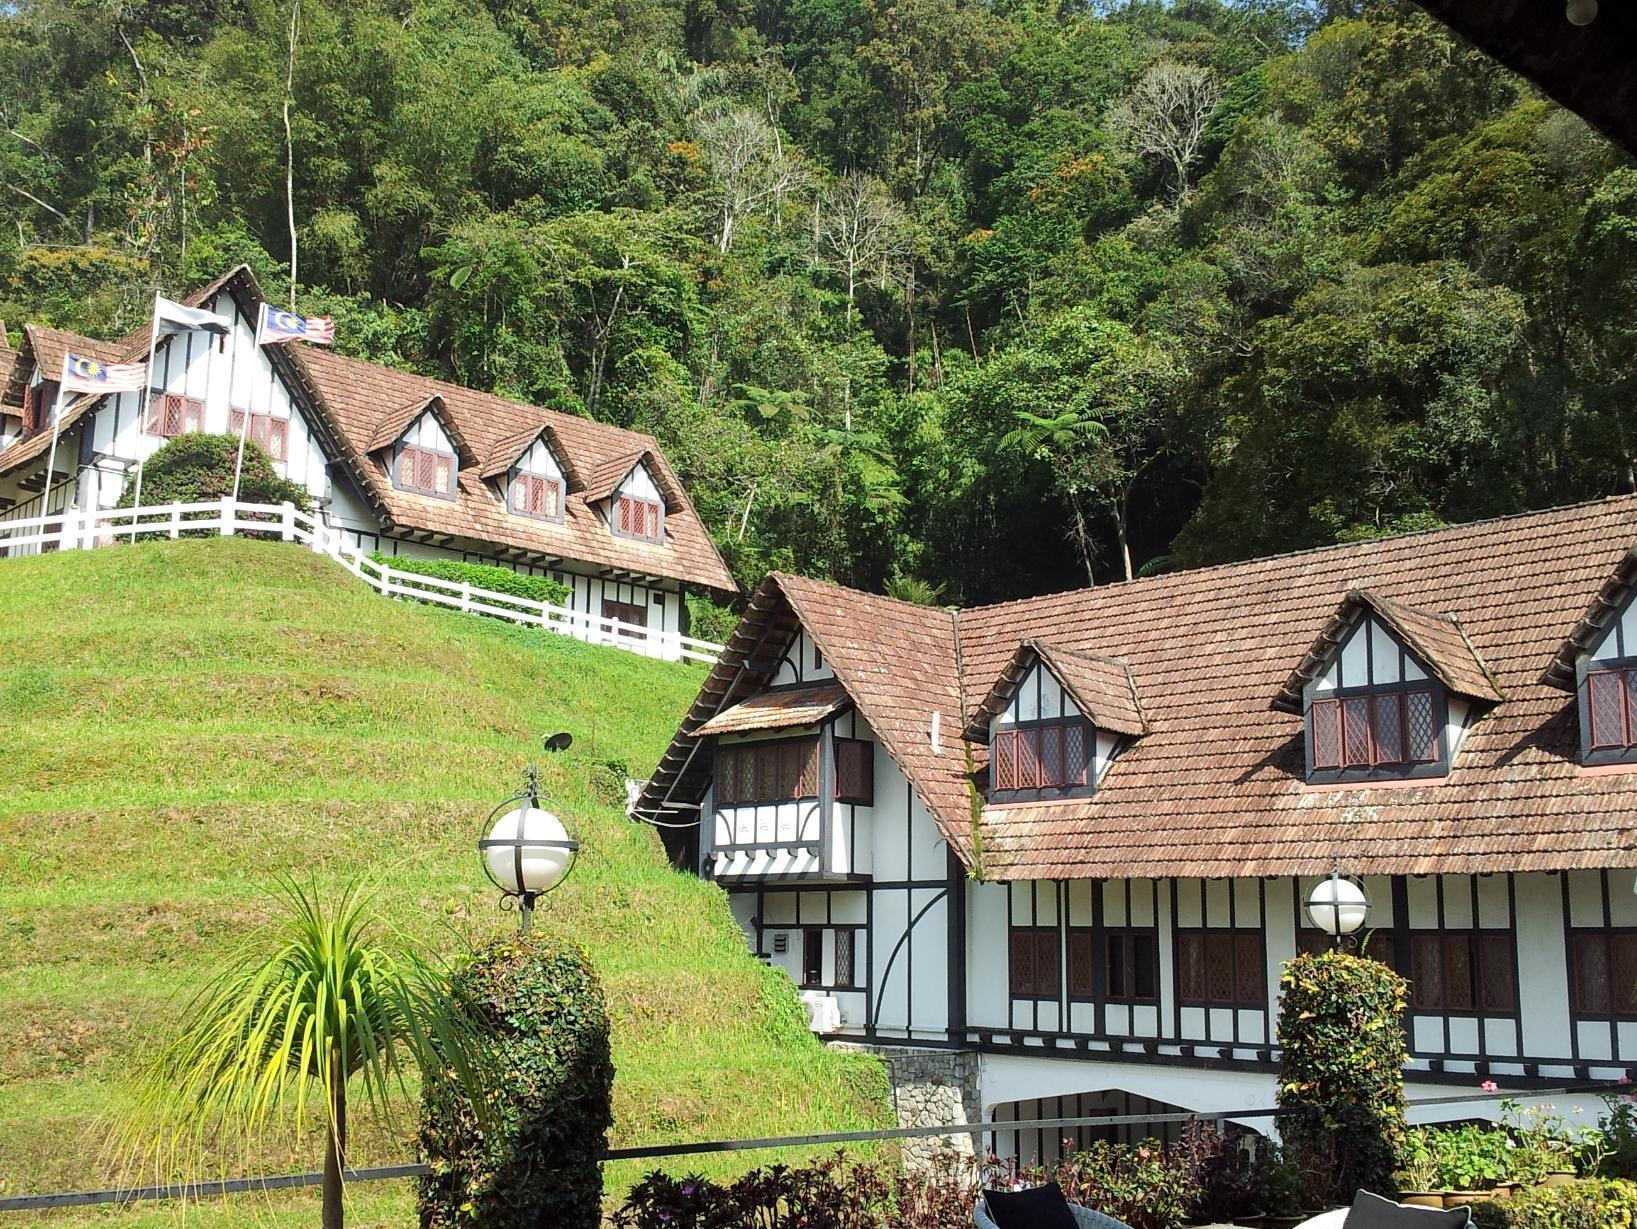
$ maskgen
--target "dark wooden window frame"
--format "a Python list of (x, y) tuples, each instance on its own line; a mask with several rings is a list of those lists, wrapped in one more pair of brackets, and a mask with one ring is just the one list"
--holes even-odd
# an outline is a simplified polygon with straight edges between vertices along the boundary
[[(1577, 703), (1580, 719), (1581, 762), (1589, 766), (1637, 762), (1637, 657), (1625, 656), (1596, 662), (1586, 661), (1581, 671), (1577, 689)], [(1620, 742), (1595, 743), (1594, 736), (1603, 729), (1593, 718), (1593, 689), (1612, 676), (1619, 703)], [(1609, 635), (1619, 635), (1618, 631), (1611, 626)]]
[[(1449, 770), (1447, 739), (1448, 698), (1442, 686), (1430, 679), (1362, 687), (1348, 687), (1310, 695), (1304, 717), (1307, 780), (1313, 784), (1325, 783), (1443, 777)], [(1363, 701), (1370, 706), (1367, 730), (1368, 753), (1373, 762), (1367, 766), (1319, 767), (1316, 763), (1316, 721), (1327, 720), (1330, 704), (1338, 705), (1338, 755), (1344, 759), (1348, 725), (1345, 714), (1352, 710), (1347, 702)], [(1430, 759), (1402, 759), (1410, 754), (1408, 721), (1409, 693), (1423, 692), (1430, 693), (1434, 743)], [(1377, 760), (1376, 707), (1383, 699), (1398, 702), (1400, 760)]]
[[(991, 726), (988, 801), (1002, 803), (1090, 797), (1095, 791), (1097, 728), (1082, 716), (1036, 720)], [(1060, 783), (1049, 786), (1020, 787), (1007, 781), (1022, 779), (1025, 750), (1028, 746), (1036, 764), (1043, 771), (1048, 738), (1056, 738)], [(1069, 732), (1072, 728), (1081, 731), (1084, 763), (1077, 782), (1069, 769)], [(1011, 772), (1007, 767), (1007, 755), (1012, 757)]]
[[(1569, 971), (1571, 1024), (1584, 1021), (1599, 1023), (1637, 1021), (1637, 996), (1625, 1007), (1619, 1006), (1614, 991), (1617, 963), (1614, 950), (1615, 940), (1627, 940), (1630, 946), (1637, 948), (1637, 927), (1571, 927), (1568, 933), (1567, 946)], [(1583, 1000), (1585, 989), (1581, 984), (1581, 963), (1578, 957), (1578, 944), (1595, 942), (1601, 946), (1608, 973), (1610, 1000), (1608, 1009), (1600, 1011), (1585, 1006)]]
[[(873, 791), (874, 743), (863, 739), (844, 738), (838, 736), (833, 739), (835, 763), (835, 801), (861, 806), (873, 806)], [(843, 779), (852, 775), (843, 769), (843, 755), (859, 755), (858, 782)]]
[[(430, 497), (455, 501), (458, 490), (459, 463), (455, 453), (406, 443), (400, 443), (394, 456), (392, 470), (393, 486), (398, 489)], [(435, 459), (442, 458), (449, 460), (449, 492), (438, 491), (434, 486), (421, 486), (404, 475), (404, 458), (411, 453), (426, 455)]]
[(43, 380), (31, 385), (25, 390), (22, 416), (23, 420), (21, 433), (24, 437), (49, 428), (51, 412), (57, 400), (60, 386), (59, 380)]
[[(1180, 1006), (1240, 1010), (1269, 1010), (1265, 931), (1244, 927), (1179, 927), (1173, 932), (1174, 976), (1177, 1000)], [(1227, 942), (1230, 948), (1229, 989), (1226, 998), (1213, 995), (1209, 972), (1210, 946), (1213, 940)], [(1202, 993), (1190, 994), (1185, 986), (1183, 945), (1196, 939), (1203, 945), (1202, 960), (1206, 962), (1202, 976)], [(1253, 987), (1243, 985), (1246, 973), (1240, 959), (1246, 950), (1253, 952)]]
[[(1411, 928), (1407, 931), (1409, 968), (1403, 975), (1411, 982), (1408, 1009), (1410, 1015), (1484, 1019), (1516, 1019), (1520, 1010), (1517, 977), (1516, 934), (1508, 928), (1461, 928), (1439, 929)], [(1447, 985), (1440, 985), (1437, 999), (1429, 1000), (1428, 991), (1418, 984), (1417, 968), (1426, 945), (1436, 942), (1446, 949), (1464, 942), (1467, 949), (1465, 955), (1471, 1001), (1468, 1006), (1451, 1005), (1460, 999), (1450, 997)], [(1491, 948), (1505, 947), (1495, 956), (1510, 988), (1510, 1006), (1489, 1008), (1482, 1005), (1487, 973), (1494, 970), (1484, 954), (1483, 940), (1489, 940)], [(1440, 959), (1447, 959), (1447, 951)]]
[[(604, 597), (600, 602), (599, 611), (602, 618), (615, 620), (628, 625), (646, 629), (648, 625), (648, 606), (641, 603), (621, 601)], [(647, 639), (647, 633), (645, 629), (642, 633), (621, 632), (621, 635), (633, 639)]]
[[(659, 544), (665, 540), (665, 507), (663, 501), (616, 494), (611, 502), (609, 520), (611, 531), (617, 536)], [(647, 531), (646, 524), (642, 532), (628, 528), (631, 517), (627, 515), (627, 507), (643, 509), (641, 515), (645, 523), (651, 519), (654, 526), (652, 533)]]
[(802, 947), (800, 986), (804, 989), (821, 988), (824, 984), (824, 927), (805, 927), (800, 931)]
[[(515, 468), (508, 475), (506, 493), (508, 511), (516, 515), (561, 525), (565, 518), (565, 485), (561, 479), (549, 475), (533, 473)], [(555, 489), (554, 501), (556, 509), (555, 514), (529, 511), (526, 507), (527, 499), (520, 496), (520, 488), (527, 482), (540, 483), (544, 491)]]
[[(1013, 925), (1008, 930), (1008, 986), (1010, 998), (1015, 1001), (1056, 1002), (1060, 1001), (1063, 967), (1060, 932), (1056, 925), (1039, 926)], [(1020, 944), (1031, 944), (1029, 975), (1024, 978), (1018, 957)], [(1049, 980), (1041, 975), (1039, 958), (1042, 951), (1050, 953), (1051, 975)]]
[[(819, 767), (820, 739), (815, 735), (795, 738), (771, 739), (717, 746), (715, 750), (714, 780), (716, 784), (715, 804), (719, 807), (774, 805), (786, 802), (816, 800), (819, 795)], [(804, 765), (798, 758), (794, 792), (786, 794), (778, 793), (779, 769), (776, 758), (783, 748), (792, 748), (807, 759)], [(751, 797), (740, 797), (737, 788), (724, 789), (730, 780), (737, 784), (737, 776), (730, 778), (729, 773), (737, 774), (738, 757), (747, 754), (753, 756)], [(764, 788), (770, 775), (771, 783)]]
[[(1070, 926), (1067, 932), (1065, 981), (1071, 1003), (1107, 1002), (1125, 1006), (1159, 1006), (1159, 929), (1154, 926)], [(1148, 972), (1152, 993), (1141, 995), (1135, 991), (1139, 981), (1135, 939), (1149, 939)], [(1128, 988), (1117, 993), (1113, 985), (1113, 948), (1120, 943), (1121, 978)], [(1077, 960), (1076, 948), (1082, 944), (1090, 944), (1090, 961)], [(1078, 969), (1089, 969), (1093, 979), (1089, 986), (1075, 976)], [(1098, 933), (1102, 938), (1102, 949), (1097, 946)]]

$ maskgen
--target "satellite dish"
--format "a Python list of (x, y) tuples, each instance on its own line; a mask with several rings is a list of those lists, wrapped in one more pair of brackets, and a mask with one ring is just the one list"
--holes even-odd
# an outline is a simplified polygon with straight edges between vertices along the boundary
[(546, 737), (543, 742), (543, 746), (546, 751), (555, 752), (566, 750), (573, 744), (573, 736), (567, 732), (557, 732)]

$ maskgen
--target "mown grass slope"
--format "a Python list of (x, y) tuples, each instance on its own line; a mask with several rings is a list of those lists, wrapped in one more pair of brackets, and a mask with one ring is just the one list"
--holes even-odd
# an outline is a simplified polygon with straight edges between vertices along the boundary
[[(536, 758), (554, 799), (580, 817), (584, 850), (576, 871), (540, 920), (586, 945), (604, 980), (615, 1024), (617, 1144), (833, 1130), (883, 1123), (884, 1087), (874, 1060), (825, 1053), (805, 1032), (790, 983), (751, 959), (719, 891), (667, 867), (654, 832), (622, 817), (623, 775), (652, 765), (701, 679), (698, 670), (375, 595), (328, 561), (291, 546), (231, 539), (158, 543), (0, 562), (0, 718), (8, 735), (0, 785), (0, 1194), (87, 1188), (111, 1179), (98, 1125), (133, 1058), (170, 1028), (182, 998), (265, 906), (264, 889), (282, 872), (332, 883), (367, 874), (392, 921), (430, 947), (450, 952), (515, 924), (482, 876), (473, 847), (483, 820)], [(309, 1223), (317, 1217), (312, 1195), (280, 1195), (206, 1205), (214, 1223)], [(357, 1224), (413, 1224), (412, 1188), (398, 1181), (353, 1187), (352, 1216)], [(393, 1132), (360, 1134), (353, 1163), (380, 1163), (409, 1156), (412, 1113)], [(161, 1223), (175, 1214), (151, 1204), (124, 1212), (56, 1212), (57, 1222)], [(310, 1138), (264, 1158), (269, 1171), (315, 1168), (320, 1153)], [(575, 735), (572, 751), (547, 759), (538, 738), (559, 728)], [(611, 1188), (634, 1175), (625, 1167), (608, 1175)]]

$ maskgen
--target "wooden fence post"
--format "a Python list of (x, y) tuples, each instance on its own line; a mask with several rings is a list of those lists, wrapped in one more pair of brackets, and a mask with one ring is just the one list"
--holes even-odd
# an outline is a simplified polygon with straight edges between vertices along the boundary
[(222, 536), (234, 536), (233, 512), (236, 505), (230, 496), (224, 496), (220, 501), (220, 529)]
[(294, 540), (294, 523), (295, 507), (293, 502), (287, 500), (281, 502), (281, 540), (287, 542)]

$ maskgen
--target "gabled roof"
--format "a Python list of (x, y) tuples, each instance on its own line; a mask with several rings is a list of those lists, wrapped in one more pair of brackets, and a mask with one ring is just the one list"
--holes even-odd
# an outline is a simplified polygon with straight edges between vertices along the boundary
[(691, 736), (697, 738), (724, 734), (785, 729), (815, 725), (850, 707), (852, 702), (840, 684), (822, 684), (763, 692), (737, 704), (690, 731)]
[(1129, 664), (1116, 658), (1078, 652), (1038, 639), (1024, 639), (970, 719), (963, 736), (974, 741), (986, 741), (991, 720), (1004, 710), (1017, 686), (1037, 660), (1042, 664), (1069, 696), (1081, 714), (1099, 728), (1131, 737), (1143, 735), (1146, 727)]
[(612, 457), (588, 472), (583, 494), (586, 502), (596, 504), (611, 498), (621, 484), (639, 464), (645, 466), (660, 491), (669, 512), (680, 506), (679, 489), (655, 462), (655, 454), (652, 449), (642, 448), (625, 455)]
[(1546, 685), (1573, 692), (1577, 684), (1576, 669), (1580, 657), (1598, 643), (1628, 599), (1637, 580), (1637, 545), (1626, 550), (1612, 572), (1603, 581), (1589, 605), (1557, 649), (1539, 681)]
[(434, 394), (427, 397), (420, 397), (383, 414), (364, 449), (369, 454), (394, 446), (424, 413), (432, 413), (451, 440), (463, 465), (476, 464), (476, 456), (451, 418), (441, 396)]
[[(804, 628), (965, 864), (992, 880), (1328, 874), (1337, 859), (1357, 874), (1467, 873), (1637, 867), (1637, 793), (1631, 776), (1581, 771), (1575, 705), (1538, 675), (1611, 566), (1637, 538), (1637, 495), (1577, 506), (1189, 571), (951, 613), (783, 575), (769, 576), (643, 796), (642, 806), (683, 823), (708, 784), (708, 759), (686, 732), (768, 685), (780, 646)], [(1336, 594), (1388, 592), (1400, 622), (1423, 633), (1434, 629), (1395, 608), (1448, 612), (1506, 700), (1472, 727), (1447, 777), (1382, 786), (1306, 784), (1302, 718), (1267, 703), (1290, 674), (1290, 651), (1336, 615)], [(988, 766), (985, 746), (953, 742), (1025, 640), (1127, 662), (1140, 687), (1146, 733), (1128, 745), (1090, 798), (978, 807), (982, 855), (973, 853), (974, 781)], [(934, 712), (946, 731), (940, 754), (930, 736)]]
[(1372, 612), (1395, 632), (1427, 670), (1451, 693), (1486, 702), (1498, 702), (1504, 698), (1496, 681), (1454, 616), (1434, 613), (1392, 600), (1370, 590), (1356, 589), (1347, 594), (1291, 674), (1286, 679), (1271, 703), (1275, 708), (1298, 714), (1303, 711), (1303, 689), (1326, 670), (1344, 641), (1366, 611)]
[[(583, 560), (634, 575), (662, 576), (730, 593), (738, 589), (684, 492), (652, 438), (595, 421), (524, 404), (443, 381), (382, 367), (301, 343), (285, 346), (298, 376), (334, 424), (343, 460), (351, 467), (365, 495), (388, 525), (432, 536), (491, 543), (522, 556)], [(568, 475), (612, 457), (646, 456), (661, 488), (675, 492), (677, 502), (667, 515), (665, 541), (654, 543), (615, 535), (588, 499), (572, 493), (565, 501), (562, 523), (510, 515), (503, 498), (480, 471), (479, 459), (494, 459), (514, 439), (533, 436), (549, 428), (554, 450)], [(370, 445), (382, 423), (382, 406), (424, 405), (435, 397), (474, 460), (460, 469), (455, 500), (399, 491)]]
[(480, 471), (480, 476), (487, 480), (503, 476), (540, 440), (544, 440), (563, 473), (567, 490), (574, 493), (583, 487), (577, 471), (565, 453), (553, 428), (542, 416), (540, 420), (498, 440), (491, 449)]

